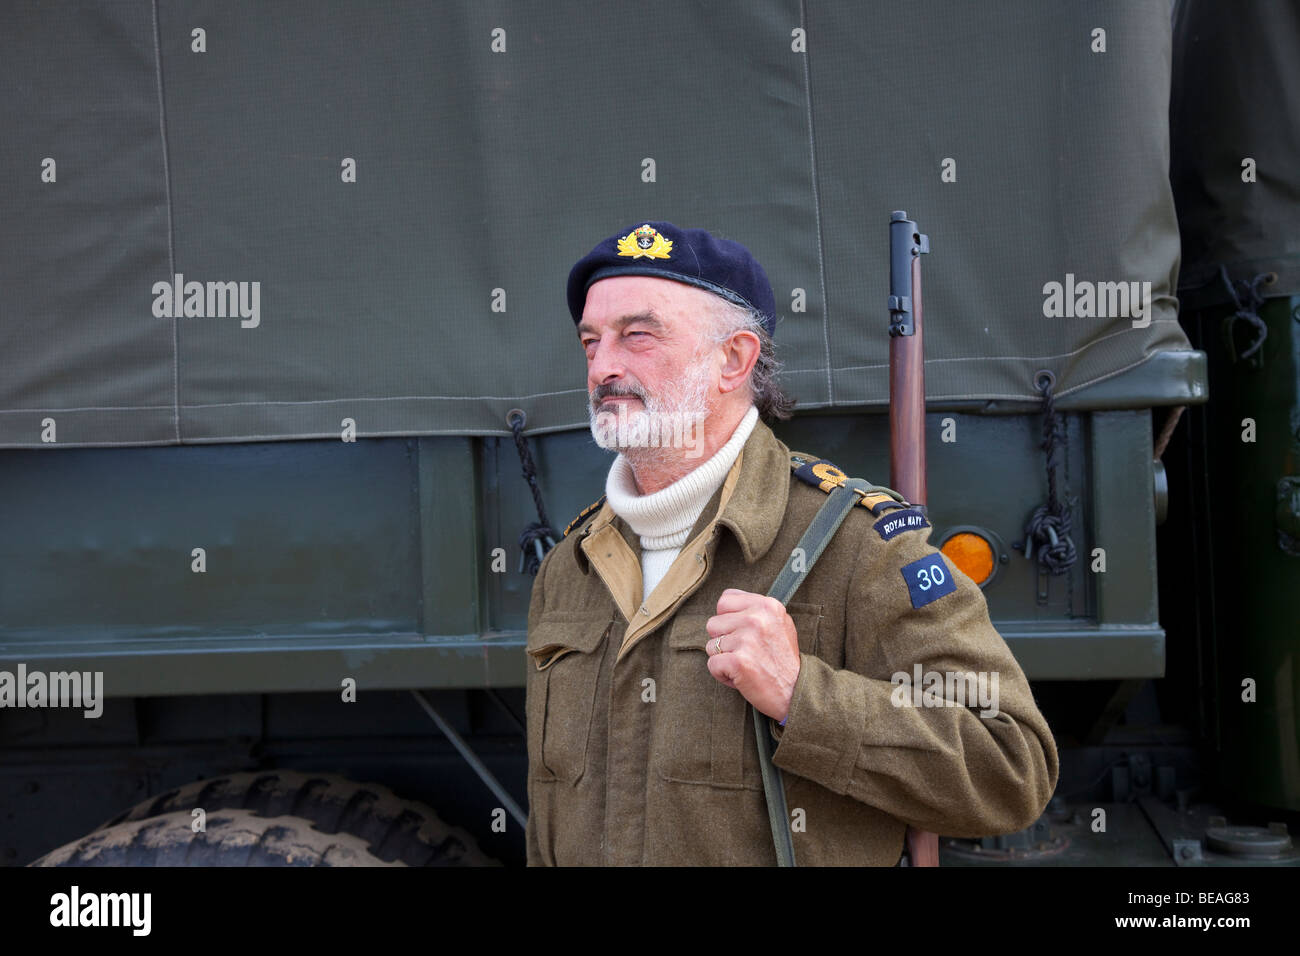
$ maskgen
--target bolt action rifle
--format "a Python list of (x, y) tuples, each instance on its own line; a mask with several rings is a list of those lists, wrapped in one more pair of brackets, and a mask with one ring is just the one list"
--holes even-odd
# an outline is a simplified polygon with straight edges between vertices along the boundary
[[(924, 506), (927, 499), (926, 475), (924, 361), (920, 256), (929, 252), (928, 236), (920, 234), (916, 223), (908, 219), (905, 211), (893, 211), (890, 222), (890, 292), (888, 302), (890, 317), (890, 486), (912, 504)], [(911, 866), (938, 866), (938, 835), (908, 826), (906, 833), (906, 846)]]
[[(921, 290), (919, 256), (929, 251), (928, 237), (921, 235), (904, 211), (893, 212), (890, 227), (890, 362), (891, 486), (912, 504), (923, 506), (926, 498), (923, 351), (921, 332)], [(832, 491), (791, 554), (805, 555), (802, 568), (788, 561), (767, 594), (787, 605), (853, 506), (871, 486), (861, 478), (848, 478)], [(751, 706), (763, 783), (777, 863), (784, 868), (796, 865), (782, 775), (774, 763), (773, 743), (767, 727), (768, 718)], [(938, 866), (938, 835), (908, 827), (906, 831), (907, 852), (912, 866)]]

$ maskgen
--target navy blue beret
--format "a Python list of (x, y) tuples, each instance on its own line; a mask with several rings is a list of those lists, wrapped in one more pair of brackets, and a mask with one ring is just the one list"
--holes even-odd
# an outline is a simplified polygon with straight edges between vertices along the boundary
[(568, 307), (576, 325), (582, 318), (588, 287), (601, 279), (624, 275), (642, 275), (675, 280), (712, 292), (731, 302), (752, 308), (763, 316), (765, 329), (771, 337), (775, 329), (775, 301), (770, 283), (761, 265), (742, 244), (729, 240), (720, 239), (701, 229), (681, 229), (668, 222), (647, 222), (634, 225), (601, 242), (571, 269), (567, 286)]

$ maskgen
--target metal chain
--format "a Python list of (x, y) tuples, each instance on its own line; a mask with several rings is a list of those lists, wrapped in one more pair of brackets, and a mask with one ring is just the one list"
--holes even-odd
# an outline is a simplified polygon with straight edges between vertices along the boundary
[(1039, 390), (1043, 393), (1044, 416), (1041, 447), (1045, 450), (1048, 487), (1048, 501), (1036, 509), (1026, 525), (1024, 546), (1026, 558), (1033, 559), (1036, 548), (1039, 564), (1054, 575), (1065, 575), (1078, 559), (1071, 536), (1072, 522), (1070, 503), (1061, 499), (1057, 491), (1057, 472), (1066, 439), (1063, 417), (1055, 410), (1053, 393), (1054, 377), (1049, 374), (1037, 376)]
[(508, 414), (507, 421), (512, 431), (523, 472), (532, 494), (539, 521), (528, 524), (518, 538), (518, 545), (520, 549), (520, 572), (526, 571), (535, 576), (546, 553), (555, 546), (555, 535), (548, 519), (536, 473), (536, 467), (526, 440), (522, 433), (525, 417), (522, 411), (515, 409)]

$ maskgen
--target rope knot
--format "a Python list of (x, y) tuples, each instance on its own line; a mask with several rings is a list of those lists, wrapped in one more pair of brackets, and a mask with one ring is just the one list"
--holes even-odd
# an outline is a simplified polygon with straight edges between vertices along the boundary
[(520, 557), (519, 570), (535, 576), (546, 553), (555, 546), (555, 535), (546, 513), (536, 473), (536, 467), (526, 440), (521, 433), (527, 417), (521, 409), (511, 409), (507, 416), (507, 422), (511, 429), (525, 479), (531, 491), (539, 521), (528, 524), (518, 538)]
[(1025, 528), (1024, 550), (1027, 559), (1033, 559), (1036, 551), (1040, 565), (1054, 575), (1065, 575), (1078, 559), (1072, 536), (1072, 510), (1076, 500), (1062, 501), (1057, 492), (1057, 472), (1066, 438), (1064, 417), (1055, 410), (1054, 397), (1055, 376), (1049, 370), (1042, 370), (1035, 375), (1034, 384), (1043, 396), (1044, 417), (1041, 446), (1045, 453), (1048, 488), (1048, 500), (1034, 511)]
[[(1220, 276), (1235, 306), (1235, 313), (1224, 320), (1223, 331), (1228, 343), (1229, 351), (1235, 361), (1250, 359), (1260, 351), (1268, 335), (1267, 325), (1258, 314), (1258, 309), (1266, 301), (1260, 287), (1276, 278), (1270, 273), (1261, 273), (1248, 280), (1232, 281), (1225, 265), (1220, 264)], [(1242, 350), (1237, 349), (1234, 332), (1238, 322), (1245, 322), (1253, 330), (1255, 338), (1249, 346)]]

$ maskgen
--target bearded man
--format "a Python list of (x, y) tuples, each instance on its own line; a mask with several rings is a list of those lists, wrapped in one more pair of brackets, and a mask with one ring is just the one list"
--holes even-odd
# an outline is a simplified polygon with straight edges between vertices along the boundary
[[(812, 455), (792, 454), (764, 422), (789, 418), (792, 403), (776, 382), (774, 295), (763, 269), (741, 244), (663, 222), (646, 222), (606, 238), (572, 268), (567, 302), (586, 356), (593, 437), (618, 454), (606, 478), (605, 496), (576, 518), (539, 568), (529, 610), (527, 708), (529, 758), (527, 852), (529, 865), (772, 865), (776, 860), (749, 706), (766, 716), (790, 812), (794, 855), (800, 864), (896, 865), (908, 825), (962, 838), (1013, 832), (1036, 821), (1058, 780), (1057, 752), (1022, 671), (990, 621), (981, 590), (931, 546), (925, 514), (885, 495), (865, 496), (851, 511), (789, 605), (765, 596), (823, 502), (839, 471)], [(921, 694), (900, 692), (899, 672), (960, 675)], [(992, 678), (993, 706), (959, 698), (966, 677)]]

